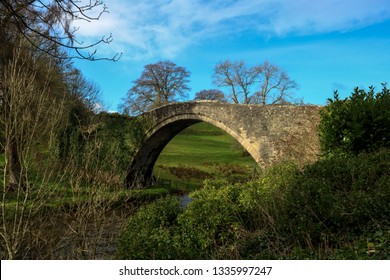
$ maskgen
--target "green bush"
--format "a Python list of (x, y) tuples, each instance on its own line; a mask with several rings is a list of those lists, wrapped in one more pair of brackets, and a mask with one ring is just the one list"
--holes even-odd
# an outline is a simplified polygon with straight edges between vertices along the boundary
[(130, 219), (126, 228), (123, 232), (117, 245), (117, 258), (122, 259), (177, 259), (175, 240), (174, 234), (177, 217), (182, 210), (179, 199), (175, 197), (166, 197), (140, 208)]
[(143, 208), (131, 219), (118, 248), (120, 258), (233, 259), (306, 258), (355, 258), (390, 258), (389, 232), (390, 226), (390, 150), (384, 149), (374, 153), (361, 153), (357, 156), (337, 155), (323, 159), (300, 170), (294, 164), (287, 162), (274, 166), (267, 170), (256, 180), (242, 184), (232, 184), (222, 180), (214, 181), (206, 180), (203, 188), (191, 194), (193, 201), (184, 209), (180, 209), (179, 202), (172, 198), (163, 200)]
[(358, 88), (355, 89), (351, 96), (341, 101), (336, 90), (334, 98), (328, 100), (328, 105), (324, 107), (321, 113), (321, 122), (319, 127), (321, 146), (324, 153), (328, 154), (337, 152), (358, 154), (363, 151), (373, 151), (385, 147), (390, 148), (390, 92), (384, 84), (381, 92), (375, 93), (372, 86), (367, 92)]
[(383, 150), (376, 153), (368, 154), (363, 153), (357, 156), (348, 156), (340, 155), (325, 159), (307, 167), (298, 177), (294, 184), (290, 189), (286, 206), (289, 210), (287, 218), (290, 222), (291, 233), (300, 244), (309, 243), (318, 247), (324, 240), (335, 243), (340, 236), (344, 235), (353, 238), (360, 235), (371, 224), (388, 224), (390, 215), (390, 151)]
[(90, 120), (83, 125), (77, 124), (68, 127), (58, 134), (58, 156), (63, 163), (67, 162), (79, 166), (87, 167), (91, 170), (95, 170), (114, 171), (118, 173), (126, 173), (131, 161), (141, 142), (144, 132), (143, 124), (141, 119), (115, 113), (111, 114), (104, 112), (97, 115), (93, 115)]
[[(275, 229), (273, 224), (280, 213), (282, 200), (280, 196), (287, 187), (288, 178), (292, 177), (297, 171), (296, 165), (289, 163), (284, 163), (270, 169), (258, 180), (242, 184), (231, 184), (224, 180), (206, 180), (202, 189), (191, 194), (192, 202), (176, 216), (176, 221), (166, 222), (160, 220), (161, 207), (173, 207), (160, 202), (145, 207), (132, 217), (118, 247), (119, 258), (166, 258), (174, 256), (178, 259), (205, 259), (248, 258), (249, 254), (258, 256), (259, 252), (254, 253), (253, 246), (242, 239), (263, 240), (263, 247), (267, 247), (267, 257), (273, 249), (273, 245), (268, 242), (274, 237), (259, 234), (260, 230), (263, 234)], [(161, 247), (162, 240), (170, 239), (170, 246)], [(160, 238), (150, 234), (143, 234), (152, 232), (160, 234)], [(122, 252), (131, 252), (137, 248), (137, 255), (131, 254)], [(165, 226), (169, 223), (169, 229)], [(160, 254), (155, 252), (161, 250)], [(139, 227), (135, 225), (144, 225)]]
[[(181, 246), (180, 250), (182, 258), (189, 259), (207, 259), (220, 257), (219, 248), (225, 248), (233, 245), (239, 234), (241, 226), (239, 216), (239, 210), (238, 200), (241, 189), (239, 186), (231, 185), (223, 181), (207, 181), (203, 189), (192, 194), (193, 203), (192, 201), (182, 214), (178, 218), (178, 232)], [(223, 258), (227, 258), (226, 253), (222, 252)]]

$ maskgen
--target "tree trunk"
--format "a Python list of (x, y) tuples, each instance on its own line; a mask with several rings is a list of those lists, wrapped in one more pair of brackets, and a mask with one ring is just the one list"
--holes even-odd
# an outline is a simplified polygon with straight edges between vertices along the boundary
[(18, 153), (17, 146), (14, 140), (11, 140), (7, 146), (6, 144), (6, 154), (8, 165), (9, 180), (8, 187), (10, 191), (16, 191), (18, 187), (22, 185), (21, 178), (21, 171), (22, 171)]

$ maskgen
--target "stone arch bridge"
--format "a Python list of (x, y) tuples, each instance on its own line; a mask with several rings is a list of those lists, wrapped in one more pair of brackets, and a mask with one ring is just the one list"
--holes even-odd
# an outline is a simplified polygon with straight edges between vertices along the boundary
[(249, 153), (262, 168), (285, 159), (292, 159), (301, 164), (317, 159), (319, 149), (319, 141), (317, 133), (317, 126), (319, 122), (319, 106), (269, 105), (265, 106), (257, 105), (248, 105), (230, 104), (211, 101), (192, 101), (194, 102), (176, 103), (157, 108), (142, 115), (147, 128), (142, 142), (131, 164), (126, 180), (128, 187), (138, 187), (147, 186), (152, 179), (154, 165), (159, 155), (171, 139), (182, 130), (198, 122), (207, 122), (225, 131), (238, 141)]

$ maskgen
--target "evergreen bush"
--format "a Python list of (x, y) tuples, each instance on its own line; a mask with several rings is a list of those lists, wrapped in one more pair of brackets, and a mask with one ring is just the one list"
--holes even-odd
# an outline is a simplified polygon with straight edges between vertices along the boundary
[(180, 202), (178, 198), (169, 196), (142, 207), (130, 218), (126, 228), (123, 232), (116, 248), (117, 254), (117, 258), (122, 259), (177, 259), (174, 231), (177, 223), (177, 217), (182, 210), (180, 206)]
[(363, 151), (374, 151), (383, 148), (390, 148), (390, 90), (383, 83), (383, 88), (381, 92), (375, 93), (374, 87), (370, 87), (368, 91), (356, 88), (350, 97), (343, 100), (339, 98), (338, 92), (336, 91), (333, 99), (328, 99), (328, 104), (321, 110), (321, 122), (319, 127), (321, 146), (322, 150), (325, 154), (344, 153), (350, 153), (357, 154)]

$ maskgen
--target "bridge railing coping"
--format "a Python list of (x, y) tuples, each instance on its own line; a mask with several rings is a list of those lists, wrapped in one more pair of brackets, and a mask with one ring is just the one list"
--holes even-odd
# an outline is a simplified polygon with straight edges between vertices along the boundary
[(160, 106), (142, 114), (146, 114), (159, 110), (166, 107), (184, 104), (208, 104), (206, 103), (213, 104), (217, 104), (235, 106), (256, 107), (262, 107), (266, 106), (267, 107), (309, 107), (320, 108), (324, 106), (318, 105), (302, 105), (282, 104), (265, 105), (257, 104), (235, 104), (213, 100), (189, 100), (191, 101), (179, 102), (175, 102)]

